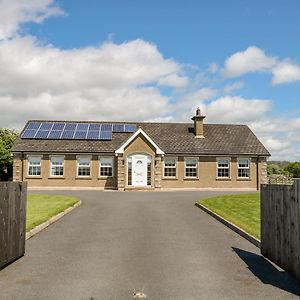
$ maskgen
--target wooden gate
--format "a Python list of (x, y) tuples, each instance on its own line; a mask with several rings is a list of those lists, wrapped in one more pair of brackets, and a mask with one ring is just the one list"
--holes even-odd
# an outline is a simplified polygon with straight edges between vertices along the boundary
[(27, 182), (0, 182), (0, 268), (19, 258), (24, 255), (25, 251), (26, 220), (26, 211), (27, 189)]
[(274, 184), (262, 185), (261, 192), (261, 253), (266, 257), (288, 272), (300, 279), (300, 180), (296, 179), (293, 184)]

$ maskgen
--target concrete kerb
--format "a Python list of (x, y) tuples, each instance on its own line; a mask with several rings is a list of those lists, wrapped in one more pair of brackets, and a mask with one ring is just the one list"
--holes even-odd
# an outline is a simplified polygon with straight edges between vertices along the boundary
[(66, 209), (62, 212), (52, 217), (48, 220), (41, 224), (33, 228), (33, 229), (26, 233), (26, 240), (30, 239), (32, 237), (49, 226), (63, 217), (67, 214), (74, 210), (74, 209), (82, 204), (81, 200), (78, 201), (80, 202), (78, 202), (72, 206)]
[(196, 206), (204, 211), (226, 226), (232, 230), (237, 233), (241, 236), (246, 239), (257, 247), (260, 248), (261, 242), (253, 236), (249, 234), (239, 227), (232, 223), (228, 221), (219, 215), (202, 205), (198, 203), (195, 203), (195, 207)]

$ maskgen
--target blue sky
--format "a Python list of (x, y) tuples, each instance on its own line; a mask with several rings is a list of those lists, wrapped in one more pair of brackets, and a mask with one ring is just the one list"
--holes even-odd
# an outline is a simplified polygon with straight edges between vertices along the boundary
[[(300, 2), (295, 0), (259, 1), (230, 0), (226, 1), (168, 1), (147, 0), (109, 1), (65, 1), (43, 0), (24, 5), (21, 0), (4, 1), (0, 5), (0, 65), (9, 77), (0, 79), (0, 103), (12, 102), (3, 106), (0, 126), (21, 128), (26, 119), (31, 118), (106, 119), (104, 118), (135, 120), (188, 121), (197, 105), (207, 114), (207, 121), (215, 123), (247, 123), (261, 139), (276, 159), (300, 160), (300, 138), (298, 134), (300, 127), (300, 29)], [(17, 101), (25, 103), (27, 108), (17, 112), (12, 110)]]

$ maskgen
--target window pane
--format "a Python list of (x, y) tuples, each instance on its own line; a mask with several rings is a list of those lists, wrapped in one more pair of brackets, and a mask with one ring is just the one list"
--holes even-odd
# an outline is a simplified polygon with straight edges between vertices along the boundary
[(185, 176), (188, 177), (197, 177), (197, 169), (195, 168), (186, 168), (186, 172)]
[(78, 167), (78, 176), (90, 176), (90, 167)]
[(187, 159), (186, 158), (185, 163), (187, 167), (192, 166), (196, 167), (197, 163), (197, 160), (195, 159)]
[(176, 160), (174, 159), (166, 159), (164, 163), (165, 166), (174, 166), (175, 168), (176, 164)]
[(164, 172), (164, 176), (167, 177), (176, 177), (176, 168), (171, 168), (165, 167)]

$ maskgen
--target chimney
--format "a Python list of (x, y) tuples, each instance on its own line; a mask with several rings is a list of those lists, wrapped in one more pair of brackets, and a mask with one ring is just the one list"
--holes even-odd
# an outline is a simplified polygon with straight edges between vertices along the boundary
[(205, 117), (206, 116), (201, 115), (201, 111), (199, 107), (198, 107), (196, 111), (196, 115), (191, 119), (194, 121), (194, 127), (195, 137), (198, 138), (204, 138), (204, 130), (203, 121)]

